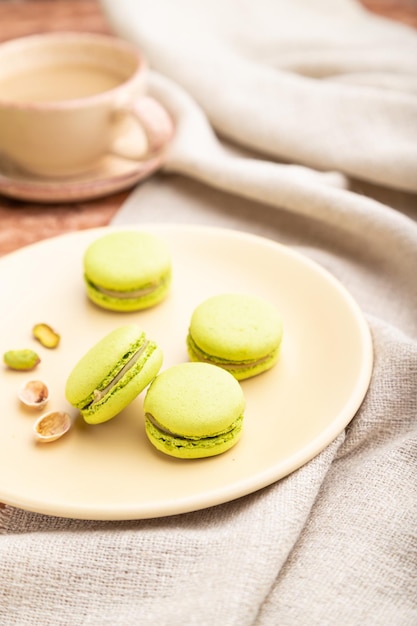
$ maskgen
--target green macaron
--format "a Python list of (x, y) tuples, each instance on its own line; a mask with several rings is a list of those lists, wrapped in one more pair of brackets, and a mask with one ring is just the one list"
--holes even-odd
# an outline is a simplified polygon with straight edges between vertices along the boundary
[(214, 456), (227, 451), (239, 441), (242, 431), (245, 401), (241, 387), (237, 380), (223, 369), (206, 363), (182, 363), (171, 367), (159, 374), (148, 388), (144, 402), (146, 436), (156, 449), (168, 455), (183, 459), (194, 459)]
[(67, 399), (74, 407), (78, 408), (85, 421), (90, 424), (96, 424), (104, 422), (114, 417), (119, 413), (139, 395), (158, 373), (162, 364), (163, 356), (162, 352), (155, 342), (147, 339), (145, 332), (135, 325), (126, 325), (115, 329), (105, 336), (88, 351), (73, 368), (66, 382), (65, 394)]
[(278, 360), (283, 332), (282, 320), (276, 308), (268, 301), (253, 295), (227, 293), (211, 297), (201, 303), (192, 313), (187, 340), (188, 353), (191, 361), (200, 361), (214, 364), (227, 370), (239, 381), (259, 374), (273, 367)]
[(141, 310), (158, 304), (166, 297), (171, 283), (171, 259), (169, 250), (164, 241), (150, 233), (132, 230), (133, 231), (118, 231), (102, 236), (89, 245), (85, 252), (83, 261), (85, 283), (88, 297), (97, 305), (103, 308), (115, 311), (125, 312)]

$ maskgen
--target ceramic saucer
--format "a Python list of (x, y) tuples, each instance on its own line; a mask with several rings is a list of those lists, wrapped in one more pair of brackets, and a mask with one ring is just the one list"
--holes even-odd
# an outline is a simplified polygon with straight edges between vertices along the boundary
[(0, 194), (16, 199), (47, 203), (64, 202), (73, 202), (101, 197), (129, 188), (155, 171), (162, 165), (162, 157), (157, 157), (147, 161), (137, 162), (109, 155), (100, 161), (95, 169), (84, 175), (76, 178), (55, 179), (51, 180), (21, 175), (12, 176), (0, 173)]
[[(68, 203), (92, 199), (109, 195), (130, 188), (159, 169), (163, 164), (165, 159), (164, 152), (150, 158), (138, 159), (122, 157), (116, 154), (107, 154), (97, 162), (87, 171), (74, 177), (50, 178), (41, 177), (15, 169), (0, 160), (0, 194), (15, 199), (46, 203)], [(116, 143), (129, 147), (133, 136), (127, 126), (122, 135), (118, 139)]]

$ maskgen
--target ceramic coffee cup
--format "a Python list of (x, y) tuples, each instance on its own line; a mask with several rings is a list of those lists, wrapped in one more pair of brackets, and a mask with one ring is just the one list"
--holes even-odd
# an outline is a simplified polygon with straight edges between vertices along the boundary
[(138, 146), (138, 154), (128, 153), (129, 158), (148, 159), (163, 149), (174, 133), (170, 116), (159, 102), (146, 95), (147, 63), (140, 51), (133, 46), (117, 38), (98, 34), (60, 32), (35, 35), (2, 43), (0, 47), (0, 159), (18, 169), (37, 175), (50, 177), (75, 175), (90, 168), (107, 153), (118, 151), (117, 137), (120, 120), (125, 117), (133, 118), (146, 137), (145, 145)]

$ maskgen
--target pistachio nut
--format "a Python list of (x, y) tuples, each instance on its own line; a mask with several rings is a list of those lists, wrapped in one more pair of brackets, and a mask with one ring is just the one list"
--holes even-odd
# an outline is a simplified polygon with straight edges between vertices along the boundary
[(38, 323), (33, 327), (32, 331), (33, 335), (44, 347), (49, 348), (55, 348), (58, 346), (60, 339), (60, 335), (47, 324), (45, 323)]
[(72, 424), (72, 420), (69, 414), (63, 411), (54, 411), (43, 414), (35, 422), (33, 428), (36, 440), (43, 443), (48, 443), (56, 440), (68, 432)]
[(40, 358), (37, 353), (32, 350), (28, 349), (22, 349), (20, 350), (11, 350), (4, 353), (3, 358), (4, 363), (11, 369), (16, 370), (26, 371), (31, 370), (37, 366), (40, 362)]
[(19, 400), (26, 406), (30, 408), (40, 409), (46, 405), (49, 399), (49, 389), (47, 384), (40, 380), (31, 380), (23, 384), (18, 393)]

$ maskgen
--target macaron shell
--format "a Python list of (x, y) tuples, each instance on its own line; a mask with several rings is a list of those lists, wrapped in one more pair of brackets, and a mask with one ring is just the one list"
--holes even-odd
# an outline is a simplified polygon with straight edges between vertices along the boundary
[(166, 454), (177, 458), (186, 459), (190, 459), (205, 458), (221, 454), (225, 452), (237, 444), (242, 434), (242, 428), (243, 420), (241, 417), (235, 428), (232, 430), (214, 437), (203, 438), (196, 440), (192, 440), (171, 436), (157, 429), (153, 423), (147, 418), (145, 422), (146, 433), (148, 438), (155, 448)]
[(243, 414), (245, 402), (241, 387), (237, 380), (224, 369), (205, 363), (184, 363), (171, 367), (161, 373), (154, 379), (147, 392), (144, 402), (145, 415), (149, 414), (163, 428), (178, 436), (191, 438), (212, 437), (229, 430), (232, 426)]
[(140, 288), (170, 274), (171, 266), (171, 260), (169, 251), (164, 241), (150, 233), (138, 231), (117, 231), (99, 238), (88, 247), (84, 255), (84, 270), (88, 280), (102, 288), (119, 291), (128, 291)]
[(189, 334), (198, 349), (209, 356), (236, 362), (249, 362), (266, 356), (276, 351), (281, 341), (282, 335), (282, 321), (276, 309), (267, 301), (254, 296), (241, 294), (220, 294), (206, 300), (195, 309), (192, 315), (189, 328)]

